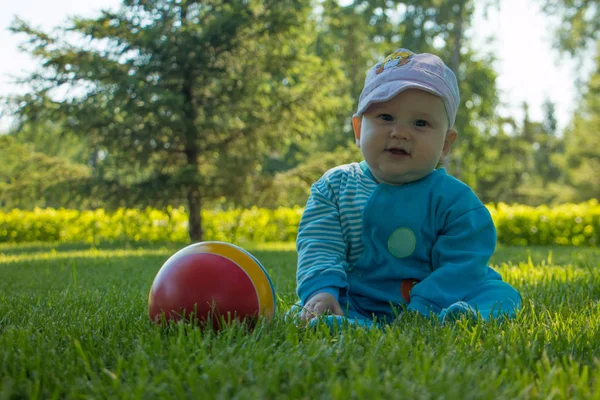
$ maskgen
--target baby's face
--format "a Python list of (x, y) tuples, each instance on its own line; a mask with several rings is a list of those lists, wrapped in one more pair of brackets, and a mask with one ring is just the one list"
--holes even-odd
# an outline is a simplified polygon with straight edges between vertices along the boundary
[(402, 92), (387, 102), (372, 104), (361, 117), (355, 117), (353, 121), (357, 145), (361, 148), (362, 153), (374, 177), (380, 182), (392, 184), (401, 184), (421, 179), (434, 170), (441, 158), (447, 154), (456, 137), (456, 131), (448, 128), (448, 119), (442, 99), (425, 91), (414, 89), (410, 89)]

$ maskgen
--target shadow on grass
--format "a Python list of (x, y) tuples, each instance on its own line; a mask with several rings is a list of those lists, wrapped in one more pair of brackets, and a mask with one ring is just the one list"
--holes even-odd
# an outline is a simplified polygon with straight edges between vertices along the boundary
[(94, 245), (89, 243), (70, 243), (50, 242), (12, 243), (0, 243), (0, 254), (9, 255), (16, 255), (42, 253), (54, 251), (59, 252), (84, 251), (93, 249), (102, 250), (134, 250), (166, 248), (174, 252), (186, 246), (188, 243), (166, 242), (132, 242), (121, 241), (117, 242), (105, 242)]
[[(138, 242), (122, 240), (122, 241), (101, 242), (97, 244), (82, 242), (73, 243), (53, 242), (6, 243), (0, 243), (0, 254), (7, 255), (17, 255), (41, 253), (45, 253), (53, 251), (59, 252), (84, 251), (93, 249), (100, 250), (142, 250), (166, 248), (175, 252), (191, 244), (187, 242), (146, 242), (142, 241)], [(273, 250), (282, 250), (295, 249), (294, 243), (244, 243), (246, 244), (237, 244), (253, 254), (260, 251), (269, 253)]]
[[(72, 244), (58, 244), (36, 243), (0, 247), (0, 255), (17, 258), (4, 264), (5, 281), (0, 286), (0, 292), (4, 289), (11, 291), (24, 290), (29, 293), (41, 291), (64, 289), (77, 281), (76, 286), (99, 288), (109, 285), (123, 285), (133, 281), (150, 283), (168, 257), (187, 245), (183, 243), (146, 244), (136, 243), (128, 247), (121, 243), (108, 243), (93, 247), (86, 243)], [(266, 270), (275, 288), (276, 294), (295, 292), (296, 253), (292, 250), (261, 250), (249, 248), (250, 252), (257, 258)], [(53, 250), (57, 251), (55, 255), (45, 256)], [(87, 253), (91, 248), (100, 251)], [(142, 250), (139, 254), (134, 253), (137, 249)], [(132, 252), (121, 250), (134, 250)]]
[(499, 265), (505, 263), (515, 265), (522, 263), (528, 263), (531, 258), (532, 265), (571, 265), (583, 267), (591, 266), (596, 267), (600, 264), (600, 248), (565, 246), (507, 246), (499, 245), (491, 259), (490, 263), (493, 265)]
[[(95, 265), (94, 258), (100, 263), (105, 263), (108, 257), (114, 259), (109, 264), (121, 267), (129, 263), (127, 259), (134, 262), (148, 256), (153, 257), (143, 262), (145, 271), (149, 266), (153, 270), (157, 270), (166, 259), (164, 255), (147, 255), (115, 254), (109, 257), (105, 254), (87, 257), (83, 257), (79, 254), (68, 255), (70, 252), (85, 251), (94, 249), (108, 251), (115, 250), (160, 250), (161, 254), (165, 251), (167, 255), (173, 254), (190, 243), (165, 242), (161, 243), (137, 242), (122, 242), (105, 242), (94, 246), (88, 243), (32, 243), (12, 244), (4, 243), (0, 244), (0, 255), (15, 256), (30, 254), (48, 253), (54, 251), (61, 253), (57, 257), (56, 263), (60, 265), (72, 264), (78, 266)], [(535, 266), (551, 265), (560, 266), (572, 265), (581, 268), (591, 268), (595, 270), (600, 267), (600, 248), (590, 248), (562, 246), (534, 246), (520, 247), (499, 245), (490, 262), (492, 266), (507, 264), (515, 267), (522, 263), (530, 262)], [(295, 280), (297, 256), (293, 243), (269, 243), (265, 244), (247, 244), (242, 246), (258, 259), (267, 271), (278, 293), (295, 292)], [(34, 269), (56, 264), (46, 259), (33, 261), (28, 259), (23, 265), (27, 265)]]

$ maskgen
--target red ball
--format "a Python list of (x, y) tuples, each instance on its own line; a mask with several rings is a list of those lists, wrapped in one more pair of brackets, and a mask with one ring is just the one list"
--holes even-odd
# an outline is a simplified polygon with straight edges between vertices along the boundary
[(251, 327), (259, 316), (271, 317), (274, 313), (275, 303), (274, 291), (269, 277), (260, 263), (246, 251), (236, 246), (220, 242), (201, 242), (181, 250), (167, 260), (156, 275), (149, 294), (149, 316), (152, 321), (157, 322), (168, 320), (176, 321), (184, 319), (188, 321), (194, 320), (204, 325), (210, 319), (215, 330), (222, 329), (222, 322), (228, 323), (234, 319), (248, 321)]

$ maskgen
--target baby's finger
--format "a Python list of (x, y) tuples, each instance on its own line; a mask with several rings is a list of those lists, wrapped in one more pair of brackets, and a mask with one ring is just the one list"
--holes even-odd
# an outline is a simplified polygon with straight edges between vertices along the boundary
[(344, 315), (344, 312), (338, 302), (334, 303), (332, 309), (332, 313), (336, 315)]
[(313, 318), (314, 318), (314, 314), (313, 310), (314, 308), (314, 304), (310, 303), (309, 303), (304, 306), (302, 311), (300, 315), (301, 320), (303, 320), (307, 321)]
[(313, 310), (313, 316), (319, 315), (324, 313), (325, 312), (327, 308), (325, 307), (323, 303), (319, 302), (315, 304)]

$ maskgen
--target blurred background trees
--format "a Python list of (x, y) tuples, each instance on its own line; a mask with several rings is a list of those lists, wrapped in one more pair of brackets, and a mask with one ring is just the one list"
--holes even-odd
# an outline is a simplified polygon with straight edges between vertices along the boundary
[[(202, 239), (200, 211), (209, 199), (225, 197), (237, 204), (260, 188), (263, 161), (269, 154), (284, 150), (298, 138), (315, 140), (323, 131), (323, 122), (344, 97), (335, 95), (341, 75), (335, 64), (314, 55), (316, 25), (310, 1), (201, 1), (125, 1), (118, 12), (104, 12), (98, 19), (74, 19), (71, 26), (54, 35), (35, 30), (24, 21), (16, 20), (11, 30), (28, 35), (28, 50), (44, 61), (44, 69), (28, 78), (36, 90), (12, 101), (21, 123), (16, 135), (20, 137), (28, 125), (38, 125), (40, 121), (59, 121), (82, 138), (90, 148), (92, 156), (88, 163), (93, 169), (91, 175), (77, 183), (94, 205), (132, 206), (184, 204), (189, 211), (190, 236), (194, 240)], [(59, 99), (50, 95), (59, 88), (68, 94)], [(74, 35), (86, 41), (67, 40)]]
[[(398, 47), (439, 54), (454, 69), (460, 82), (461, 102), (456, 124), (460, 135), (446, 167), (455, 176), (471, 185), (484, 202), (515, 202), (532, 205), (600, 198), (600, 57), (592, 77), (581, 77), (580, 107), (565, 131), (558, 133), (553, 103), (546, 101), (543, 121), (531, 121), (526, 103), (522, 122), (500, 116), (493, 55), (474, 52), (468, 34), (474, 11), (474, 0), (365, 1), (255, 0), (209, 1), (125, 0), (118, 11), (106, 11), (94, 19), (73, 19), (70, 25), (52, 33), (36, 30), (20, 19), (13, 22), (12, 31), (24, 36), (24, 49), (43, 62), (43, 69), (23, 79), (31, 84), (31, 92), (8, 99), (6, 109), (18, 119), (8, 136), (0, 136), (3, 150), (0, 154), (0, 208), (59, 206), (74, 208), (185, 206), (190, 213), (190, 236), (195, 240), (202, 238), (200, 208), (304, 205), (311, 183), (330, 167), (360, 159), (350, 124), (368, 67)], [(581, 56), (583, 49), (599, 46), (600, 1), (540, 0), (545, 12), (562, 17), (555, 36), (560, 50)], [(485, 7), (495, 7), (496, 0), (483, 0)]]
[(577, 78), (581, 87), (579, 105), (570, 125), (564, 132), (564, 153), (555, 155), (555, 160), (563, 172), (557, 181), (564, 189), (557, 194), (558, 201), (580, 201), (592, 198), (600, 198), (600, 0), (579, 1), (575, 0), (544, 0), (544, 11), (550, 15), (560, 15), (561, 23), (556, 30), (556, 43), (561, 52), (577, 56), (581, 59), (585, 56), (587, 50), (592, 50), (596, 54), (591, 75)]

